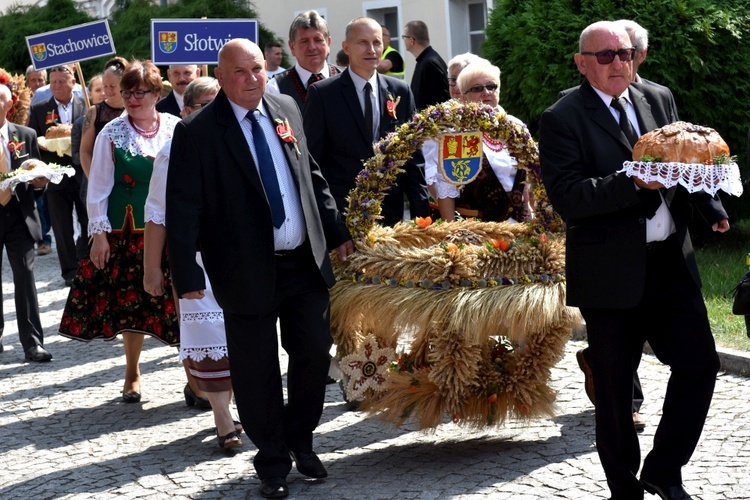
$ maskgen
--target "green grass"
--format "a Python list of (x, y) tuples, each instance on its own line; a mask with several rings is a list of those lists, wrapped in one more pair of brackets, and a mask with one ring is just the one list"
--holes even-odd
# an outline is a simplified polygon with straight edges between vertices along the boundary
[(731, 314), (732, 300), (731, 292), (749, 267), (746, 259), (750, 251), (750, 220), (730, 221), (731, 228), (727, 233), (718, 235), (694, 235), (694, 245), (703, 285), (703, 294), (707, 307), (710, 322), (717, 346), (750, 352), (750, 339), (747, 335), (744, 317)]

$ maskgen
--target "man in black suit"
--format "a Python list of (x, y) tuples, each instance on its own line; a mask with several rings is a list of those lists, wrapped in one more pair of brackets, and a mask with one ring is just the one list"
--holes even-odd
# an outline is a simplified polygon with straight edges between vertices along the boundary
[[(579, 307), (586, 322), (590, 351), (589, 361), (595, 380), (597, 449), (613, 498), (642, 499), (645, 490), (665, 498), (690, 498), (682, 487), (681, 467), (687, 463), (699, 440), (712, 397), (719, 361), (700, 289), (701, 283), (688, 229), (688, 216), (694, 205), (717, 232), (729, 230), (727, 215), (718, 199), (705, 193), (691, 194), (680, 185), (661, 193), (659, 181), (644, 182), (623, 172), (623, 163), (632, 159), (632, 147), (639, 135), (674, 121), (667, 92), (655, 86), (631, 83), (634, 49), (622, 25), (601, 21), (588, 26), (581, 34), (575, 61), (586, 81), (541, 114), (539, 143), (542, 179), (554, 207), (566, 221), (566, 257), (567, 305)], [(655, 434), (654, 445), (644, 461), (639, 480), (640, 446), (632, 418), (633, 377), (646, 339), (660, 360), (670, 366), (671, 374), (666, 391), (662, 417)]]
[[(330, 334), (328, 289), (335, 281), (328, 251), (338, 248), (339, 257), (345, 259), (354, 250), (348, 231), (319, 168), (308, 152), (299, 108), (289, 96), (264, 95), (267, 80), (262, 50), (248, 39), (235, 39), (222, 46), (215, 75), (223, 88), (212, 103), (177, 124), (173, 139), (167, 185), (166, 226), (173, 282), (180, 298), (201, 299), (205, 286), (203, 273), (194, 258), (198, 246), (216, 298), (224, 312), (232, 382), (243, 427), (258, 450), (253, 463), (262, 483), (260, 493), (269, 499), (288, 496), (286, 478), (294, 458), (298, 471), (312, 478), (325, 478), (328, 473), (313, 450), (313, 433), (322, 414), (332, 338)], [(281, 343), (289, 355), (288, 402), (285, 406), (278, 357), (276, 322), (280, 322)]]
[(447, 65), (440, 55), (431, 47), (428, 28), (423, 21), (411, 21), (405, 25), (402, 36), (406, 49), (413, 54), (416, 59), (416, 64), (411, 81), (411, 88), (416, 104), (416, 109), (421, 110), (428, 106), (444, 102), (451, 99), (447, 74)]
[[(80, 196), (80, 183), (84, 175), (81, 167), (73, 164), (70, 156), (59, 156), (54, 152), (41, 150), (41, 160), (47, 163), (51, 162), (75, 168), (77, 174), (73, 177), (66, 177), (58, 184), (50, 185), (46, 193), (48, 207), (63, 279), (67, 287), (71, 285), (80, 261), (87, 252), (87, 231), (88, 219), (86, 207)], [(49, 69), (50, 87), (54, 96), (46, 101), (32, 105), (30, 113), (29, 126), (36, 131), (38, 137), (43, 137), (49, 128), (62, 124), (70, 124), (86, 112), (84, 99), (73, 95), (75, 79), (71, 66), (63, 65)], [(81, 229), (78, 240), (74, 239), (75, 231), (73, 213), (74, 209)]]
[(315, 11), (311, 10), (299, 14), (292, 22), (289, 32), (289, 48), (296, 61), (295, 66), (284, 72), (276, 75), (269, 83), (266, 89), (268, 93), (290, 95), (297, 103), (301, 111), (304, 107), (308, 87), (314, 83), (334, 75), (340, 72), (335, 66), (329, 65), (327, 61), (330, 52), (331, 38), (328, 26), (324, 18)]
[(181, 112), (184, 105), (183, 95), (187, 85), (201, 75), (201, 69), (196, 65), (170, 65), (167, 71), (167, 77), (172, 87), (172, 91), (165, 97), (158, 102), (156, 106), (157, 111), (172, 114), (176, 116), (181, 116)]
[[(622, 19), (615, 22), (623, 26), (628, 33), (632, 46), (636, 48), (632, 63), (632, 81), (657, 86), (669, 95), (669, 113), (675, 120), (679, 120), (675, 100), (670, 90), (666, 87), (652, 81), (641, 78), (637, 71), (646, 58), (648, 50), (648, 31), (636, 22), (631, 20)], [(633, 419), (636, 430), (640, 431), (645, 428), (647, 422), (640, 416), (640, 411), (644, 398), (640, 380), (636, 371), (633, 382)], [(593, 385), (594, 381), (588, 361), (589, 352), (587, 347), (576, 352), (578, 363), (585, 376), (585, 384), (586, 392), (591, 402), (595, 402)], [(558, 99), (569, 93), (577, 87), (558, 92)], [(640, 363), (638, 359), (636, 366)]]
[[(346, 198), (355, 184), (356, 176), (362, 169), (362, 163), (374, 155), (373, 144), (401, 124), (410, 120), (414, 113), (414, 100), (408, 86), (398, 79), (381, 75), (376, 71), (383, 49), (381, 27), (374, 19), (359, 18), (349, 22), (343, 47), (349, 57), (350, 65), (341, 75), (318, 82), (309, 88), (303, 115), (305, 131), (310, 144), (310, 152), (322, 169), (340, 211), (348, 207)], [(382, 206), (383, 224), (392, 226), (404, 218), (404, 194), (410, 202), (410, 218), (429, 215), (429, 209), (424, 171), (424, 162), (421, 151), (417, 151), (397, 179), (386, 196)], [(371, 119), (369, 125), (366, 118), (369, 103)]]
[[(27, 361), (43, 362), (52, 360), (52, 355), (43, 347), (43, 330), (41, 326), (33, 268), (35, 255), (34, 244), (42, 239), (41, 224), (36, 205), (35, 198), (43, 192), (47, 179), (41, 178), (17, 185), (14, 191), (0, 189), (0, 259), (4, 247), (8, 257), (13, 277), (16, 315), (20, 341)], [(9, 122), (6, 117), (13, 105), (12, 94), (7, 86), (0, 84), (0, 172), (4, 173), (20, 168), (24, 162), (40, 158), (36, 133), (30, 128)], [(4, 316), (0, 299), (0, 353), (4, 350), (2, 340), (4, 329)]]

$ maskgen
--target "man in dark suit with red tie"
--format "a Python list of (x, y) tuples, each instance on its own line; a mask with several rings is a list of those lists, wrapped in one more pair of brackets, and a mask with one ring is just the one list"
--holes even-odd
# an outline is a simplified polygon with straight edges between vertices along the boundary
[[(47, 163), (52, 162), (73, 167), (77, 171), (74, 177), (66, 177), (58, 184), (51, 184), (46, 192), (47, 202), (61, 269), (61, 274), (66, 286), (70, 286), (77, 270), (80, 259), (84, 257), (88, 249), (88, 237), (87, 233), (88, 219), (86, 207), (80, 196), (80, 184), (84, 176), (82, 168), (73, 164), (70, 156), (60, 156), (54, 152), (41, 150), (41, 160)], [(29, 120), (29, 126), (36, 131), (38, 137), (43, 137), (49, 128), (62, 124), (71, 124), (86, 112), (84, 100), (73, 93), (75, 79), (72, 68), (66, 64), (49, 69), (50, 86), (53, 96), (47, 101), (32, 105)], [(77, 240), (75, 239), (74, 210), (81, 229)]]
[[(34, 244), (42, 240), (41, 224), (38, 213), (35, 198), (41, 195), (48, 181), (44, 178), (38, 178), (26, 183), (19, 183), (14, 190), (0, 190), (0, 259), (4, 247), (7, 254), (13, 276), (16, 316), (20, 341), (23, 348), (26, 361), (43, 362), (50, 361), (53, 357), (43, 346), (43, 329), (41, 325), (33, 267), (35, 255)], [(7, 114), (13, 106), (12, 93), (6, 85), (0, 85), (0, 173), (5, 173), (21, 168), (23, 163), (29, 160), (39, 159), (40, 154), (37, 143), (37, 135), (32, 129), (7, 121)], [(0, 299), (0, 353), (4, 350), (2, 341), (4, 329), (4, 316)]]
[(290, 95), (297, 103), (301, 111), (306, 99), (308, 87), (314, 83), (339, 73), (338, 69), (327, 62), (330, 52), (331, 38), (328, 26), (324, 18), (315, 11), (311, 10), (299, 14), (292, 22), (289, 32), (289, 48), (296, 61), (295, 66), (284, 72), (277, 74), (269, 83), (267, 87), (267, 93)]
[[(317, 479), (327, 477), (327, 471), (313, 450), (313, 433), (322, 414), (332, 338), (330, 334), (328, 289), (335, 281), (328, 251), (336, 249), (343, 260), (354, 250), (349, 234), (317, 164), (310, 157), (298, 107), (289, 96), (264, 95), (267, 80), (262, 50), (248, 39), (234, 39), (221, 47), (216, 75), (222, 89), (213, 102), (176, 125), (173, 139), (167, 185), (166, 227), (173, 283), (180, 298), (201, 300), (205, 284), (202, 270), (195, 261), (195, 249), (199, 247), (216, 298), (224, 313), (232, 382), (243, 428), (258, 449), (253, 462), (261, 484), (260, 494), (267, 498), (282, 498), (289, 494), (286, 478), (294, 459), (298, 472)], [(290, 357), (287, 378), (288, 400), (285, 405), (278, 355), (277, 320), (280, 325), (281, 344)]]
[[(581, 34), (575, 61), (586, 81), (543, 112), (540, 123), (540, 160), (543, 182), (554, 207), (566, 221), (566, 258), (567, 304), (579, 308), (586, 322), (590, 365), (595, 379), (596, 447), (614, 499), (643, 499), (644, 490), (668, 499), (690, 499), (682, 486), (682, 467), (687, 463), (699, 440), (712, 397), (719, 361), (700, 289), (701, 283), (688, 229), (688, 217), (695, 206), (715, 231), (724, 232), (729, 229), (726, 213), (717, 197), (700, 192), (692, 194), (679, 185), (660, 192), (661, 183), (627, 176), (622, 163), (632, 160), (632, 147), (640, 135), (674, 121), (669, 102), (669, 93), (653, 85), (631, 83), (634, 49), (626, 30), (618, 23), (602, 21), (588, 26)], [(656, 431), (652, 450), (646, 456), (640, 474), (640, 445), (632, 417), (633, 378), (644, 342), (648, 341), (657, 357), (671, 368), (662, 415)]]
[[(305, 130), (310, 144), (311, 153), (321, 167), (340, 211), (348, 207), (346, 198), (355, 184), (356, 176), (362, 169), (363, 162), (374, 155), (373, 144), (412, 118), (415, 108), (413, 96), (408, 86), (401, 80), (379, 74), (377, 68), (383, 49), (381, 26), (371, 18), (358, 18), (348, 24), (343, 48), (349, 56), (350, 65), (342, 74), (319, 82), (309, 88), (303, 113)], [(404, 218), (404, 195), (410, 204), (410, 218), (428, 216), (429, 209), (422, 154), (419, 149), (404, 166), (405, 172), (401, 173), (387, 194), (382, 205), (383, 224), (392, 226)], [(368, 109), (372, 117), (368, 118)]]

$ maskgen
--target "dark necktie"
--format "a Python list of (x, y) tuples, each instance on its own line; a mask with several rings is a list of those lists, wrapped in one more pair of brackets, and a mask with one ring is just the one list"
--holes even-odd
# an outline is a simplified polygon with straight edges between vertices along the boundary
[(619, 111), (620, 115), (619, 120), (619, 125), (630, 143), (631, 147), (635, 145), (639, 138), (627, 116), (626, 109), (626, 99), (622, 97), (618, 98), (613, 98), (610, 105), (612, 107)]
[(364, 87), (364, 111), (365, 127), (367, 131), (367, 137), (369, 142), (373, 142), (373, 116), (372, 99), (371, 101), (372, 93), (372, 87), (369, 81)]
[[(639, 139), (626, 113), (626, 98), (620, 97), (612, 100), (610, 105), (620, 112), (619, 124), (625, 135), (633, 147)], [(642, 204), (642, 215), (648, 219), (651, 219), (661, 204), (661, 198), (658, 190), (644, 189), (639, 189), (638, 194)]]
[(307, 87), (308, 87), (314, 83), (323, 79), (324, 79), (324, 76), (320, 73), (315, 73), (311, 74), (307, 82)]
[(285, 213), (281, 193), (272, 155), (259, 120), (260, 113), (257, 109), (248, 112), (246, 116), (251, 122), (252, 126), (252, 134), (255, 147), (258, 164), (258, 168), (266, 194), (271, 209), (274, 228), (280, 228), (284, 221), (285, 217)]

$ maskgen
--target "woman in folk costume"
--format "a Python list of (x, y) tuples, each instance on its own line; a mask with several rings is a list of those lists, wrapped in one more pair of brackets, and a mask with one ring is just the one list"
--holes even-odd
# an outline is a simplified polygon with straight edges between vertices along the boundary
[(180, 340), (176, 309), (172, 294), (166, 255), (162, 254), (165, 286), (165, 294), (154, 298), (143, 290), (144, 207), (156, 154), (171, 137), (179, 117), (156, 112), (155, 105), (160, 96), (162, 81), (158, 68), (150, 62), (134, 60), (128, 64), (121, 78), (120, 87), (126, 113), (107, 123), (96, 138), (89, 177), (87, 207), (89, 216), (88, 231), (93, 241), (88, 256), (81, 261), (65, 307), (59, 331), (61, 335), (78, 340), (89, 341), (98, 337), (111, 341), (122, 333), (126, 362), (126, 370), (122, 396), (126, 403), (140, 402), (141, 378), (139, 362), (145, 335), (150, 335), (169, 345), (178, 345)]

